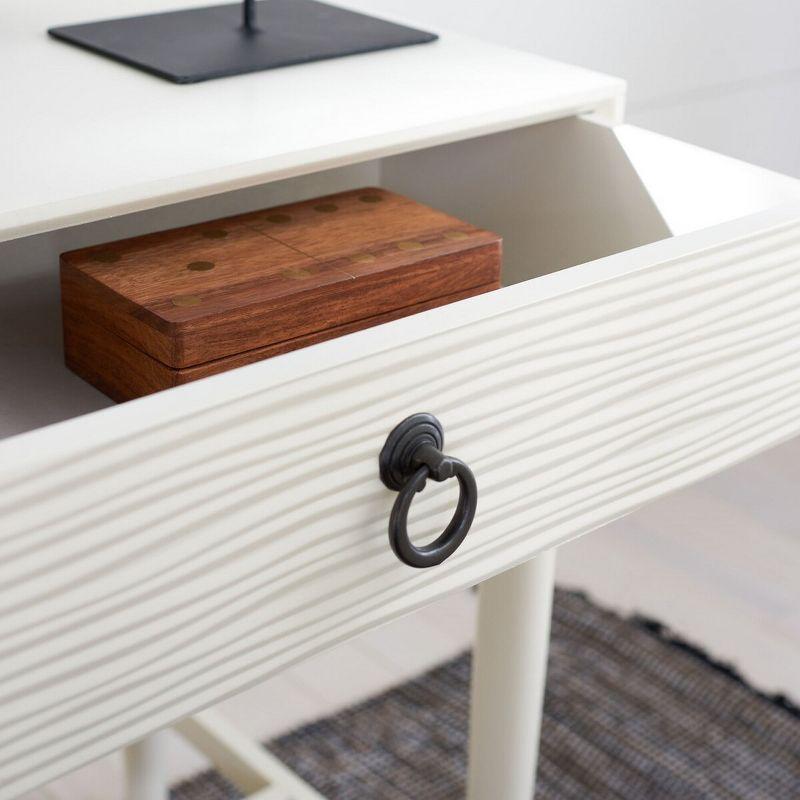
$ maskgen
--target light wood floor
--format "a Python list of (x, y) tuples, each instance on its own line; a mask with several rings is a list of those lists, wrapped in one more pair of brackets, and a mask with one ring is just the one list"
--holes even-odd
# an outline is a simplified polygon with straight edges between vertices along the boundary
[[(800, 532), (797, 509), (800, 492), (800, 438), (678, 494), (662, 500), (560, 549), (558, 583), (586, 591), (597, 601), (625, 612), (640, 611), (669, 624), (676, 632), (708, 649), (714, 656), (732, 661), (758, 688), (783, 691), (800, 702)], [(386, 689), (461, 651), (471, 643), (475, 608), (475, 595), (464, 592), (323, 654), (222, 705), (221, 710), (250, 734), (264, 740)], [(122, 759), (115, 754), (24, 797), (28, 800), (122, 800)], [(172, 779), (187, 776), (204, 767), (202, 759), (175, 736), (170, 737)]]

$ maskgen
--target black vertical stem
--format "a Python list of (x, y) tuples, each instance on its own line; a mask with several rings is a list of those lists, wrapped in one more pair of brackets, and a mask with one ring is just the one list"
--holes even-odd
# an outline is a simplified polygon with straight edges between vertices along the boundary
[(243, 26), (246, 31), (251, 31), (255, 30), (255, 19), (256, 15), (255, 0), (243, 0)]

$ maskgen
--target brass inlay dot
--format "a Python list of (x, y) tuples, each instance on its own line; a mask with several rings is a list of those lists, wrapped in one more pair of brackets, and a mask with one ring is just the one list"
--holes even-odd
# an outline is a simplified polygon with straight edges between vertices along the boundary
[(358, 263), (370, 263), (375, 261), (375, 256), (370, 254), (364, 253), (351, 256), (351, 261)]
[(375, 194), (365, 194), (359, 196), (359, 200), (364, 203), (377, 203), (382, 202), (384, 198), (382, 196)]
[(227, 237), (228, 233), (226, 230), (218, 228), (210, 228), (202, 231), (202, 237), (209, 239), (222, 239)]
[(321, 203), (314, 206), (314, 210), (318, 212), (325, 213), (332, 213), (338, 210), (338, 206), (333, 203)]
[(207, 261), (195, 261), (188, 264), (186, 268), (191, 271), (207, 271), (212, 270), (215, 266), (213, 262)]
[(396, 244), (397, 248), (405, 251), (418, 250), (423, 248), (423, 244), (417, 241), (403, 241)]
[(199, 305), (201, 301), (200, 297), (192, 295), (183, 296), (172, 298), (172, 305), (179, 307), (189, 307)]
[(284, 213), (275, 213), (267, 216), (267, 220), (272, 223), (277, 224), (284, 224), (290, 222), (292, 218), (291, 215)]
[(463, 240), (468, 238), (468, 234), (462, 231), (449, 231), (444, 234), (445, 238), (452, 240)]
[(297, 280), (307, 278), (312, 276), (312, 272), (306, 269), (298, 268), (291, 269), (286, 269), (281, 273), (284, 277)]
[(104, 263), (114, 263), (120, 260), (120, 256), (118, 253), (109, 251), (100, 251), (92, 256), (92, 260), (97, 262)]

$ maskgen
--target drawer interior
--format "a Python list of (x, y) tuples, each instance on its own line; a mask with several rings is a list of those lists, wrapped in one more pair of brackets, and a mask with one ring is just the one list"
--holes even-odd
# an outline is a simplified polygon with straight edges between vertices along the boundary
[(569, 118), (290, 179), (0, 244), (0, 439), (110, 406), (112, 402), (63, 366), (57, 256), (66, 250), (367, 185), (382, 185), (503, 235), (504, 243), (503, 284), (510, 285), (662, 239), (760, 211), (800, 197), (799, 181), (628, 126), (612, 129), (577, 118)]
[(402, 155), (385, 161), (381, 172), (384, 185), (500, 233), (504, 241), (503, 283), (507, 286), (673, 236), (680, 235), (762, 211), (800, 197), (800, 181), (632, 126), (605, 127), (577, 117)]

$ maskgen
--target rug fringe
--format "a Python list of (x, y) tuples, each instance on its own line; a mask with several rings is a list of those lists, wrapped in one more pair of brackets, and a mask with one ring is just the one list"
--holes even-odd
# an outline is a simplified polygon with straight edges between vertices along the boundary
[(730, 663), (715, 658), (705, 649), (687, 640), (673, 631), (667, 626), (659, 621), (641, 614), (633, 614), (628, 618), (636, 625), (657, 637), (662, 641), (676, 648), (701, 661), (714, 670), (727, 676), (761, 698), (778, 706), (796, 718), (800, 719), (800, 707), (791, 700), (788, 696), (781, 692), (771, 693), (760, 690), (744, 677), (735, 666)]
[(744, 687), (757, 696), (773, 704), (787, 712), (795, 718), (800, 719), (800, 706), (785, 694), (781, 692), (772, 693), (760, 690), (744, 677), (734, 665), (716, 658), (704, 648), (688, 640), (655, 618), (636, 612), (626, 615), (618, 613), (602, 603), (598, 603), (586, 590), (557, 586), (560, 590), (578, 597), (599, 608), (609, 611), (619, 617), (628, 620), (665, 643), (682, 651), (702, 662), (714, 670), (725, 675)]

